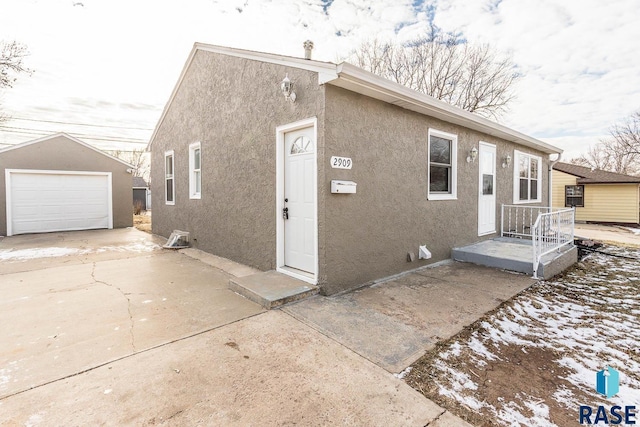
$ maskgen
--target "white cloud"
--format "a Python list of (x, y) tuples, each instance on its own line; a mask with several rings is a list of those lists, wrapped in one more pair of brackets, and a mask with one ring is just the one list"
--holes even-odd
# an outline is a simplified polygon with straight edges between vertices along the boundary
[[(635, 22), (640, 15), (640, 4), (635, 0), (620, 0), (606, 3), (594, 0), (480, 0), (429, 0), (417, 5), (412, 0), (305, 0), (192, 0), (188, 2), (143, 0), (82, 0), (83, 6), (74, 6), (70, 0), (3, 0), (3, 13), (0, 17), (0, 39), (16, 39), (27, 44), (31, 52), (27, 65), (37, 71), (30, 77), (23, 77), (2, 98), (3, 105), (13, 116), (147, 128), (153, 127), (175, 83), (193, 43), (197, 41), (302, 57), (302, 42), (309, 38), (315, 42), (314, 58), (331, 61), (343, 57), (363, 41), (374, 37), (404, 41), (421, 34), (428, 26), (430, 7), (435, 11), (435, 23), (446, 30), (461, 31), (468, 40), (491, 44), (500, 50), (511, 54), (523, 76), (517, 87), (517, 98), (502, 121), (509, 126), (547, 141), (574, 146), (590, 141), (597, 142), (614, 122), (640, 108), (640, 56), (635, 52), (640, 28)], [(110, 129), (102, 132), (144, 140), (151, 132)], [(24, 135), (10, 135), (0, 132), (0, 143), (31, 139)], [(40, 129), (65, 130), (50, 124), (40, 124)], [(12, 122), (12, 126), (34, 127), (33, 123)], [(98, 129), (84, 128), (85, 134), (95, 134)]]

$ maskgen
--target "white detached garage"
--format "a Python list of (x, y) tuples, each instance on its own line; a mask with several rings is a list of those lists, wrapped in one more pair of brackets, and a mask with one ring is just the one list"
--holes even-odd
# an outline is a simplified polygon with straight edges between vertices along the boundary
[(4, 185), (0, 188), (5, 206), (1, 233), (9, 236), (19, 234), (123, 227), (132, 225), (132, 200), (131, 196), (132, 180), (130, 165), (65, 134), (58, 134), (5, 149), (0, 151), (0, 166), (3, 170)]

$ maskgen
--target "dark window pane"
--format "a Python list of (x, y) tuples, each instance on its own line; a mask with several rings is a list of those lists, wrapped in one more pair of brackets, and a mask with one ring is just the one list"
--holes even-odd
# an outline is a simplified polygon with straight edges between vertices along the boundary
[(173, 201), (173, 179), (167, 179), (166, 182), (166, 201), (171, 202)]
[(450, 193), (450, 167), (445, 167), (435, 166), (431, 165), (430, 170), (430, 192), (441, 192)]
[(451, 164), (451, 140), (446, 139), (434, 136), (431, 136), (430, 141), (430, 162), (435, 163), (447, 164)]
[(528, 180), (526, 179), (520, 179), (519, 186), (519, 200), (527, 200), (529, 199), (528, 194)]
[(565, 186), (565, 207), (584, 207), (584, 186)]
[(489, 174), (483, 174), (483, 195), (493, 195), (493, 175)]
[(536, 200), (538, 197), (538, 180), (536, 180), (532, 179), (530, 182), (530, 189), (531, 187), (530, 196), (530, 200)]

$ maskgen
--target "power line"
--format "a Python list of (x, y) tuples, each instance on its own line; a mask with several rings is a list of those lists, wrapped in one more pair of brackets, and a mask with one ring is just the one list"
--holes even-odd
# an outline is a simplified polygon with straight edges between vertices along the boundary
[(153, 131), (153, 128), (142, 128), (134, 127), (114, 126), (102, 125), (88, 124), (68, 122), (57, 121), (40, 119), (34, 119), (15, 117), (9, 117), (10, 120), (29, 121), (34, 122), (51, 123), (68, 125), (81, 126), (93, 127), (104, 128), (110, 128), (132, 130), (136, 130)]
[[(118, 143), (145, 144), (149, 143), (147, 140), (122, 137), (94, 136), (86, 134), (71, 132), (64, 132), (70, 135), (79, 138), (97, 141), (108, 141)], [(59, 133), (56, 131), (50, 131), (34, 129), (0, 126), (0, 132), (10, 133), (22, 135), (43, 136)], [(16, 145), (14, 144), (6, 144), (9, 145)]]

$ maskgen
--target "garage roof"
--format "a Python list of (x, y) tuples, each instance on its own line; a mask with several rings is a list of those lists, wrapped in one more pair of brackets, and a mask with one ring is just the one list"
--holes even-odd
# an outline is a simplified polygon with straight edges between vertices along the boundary
[(15, 150), (34, 144), (45, 142), (59, 137), (63, 137), (74, 142), (92, 150), (104, 156), (108, 157), (121, 163), (129, 168), (133, 168), (134, 166), (120, 159), (94, 147), (82, 141), (63, 132), (59, 132), (54, 134), (37, 139), (14, 145), (1, 149), (0, 148), (0, 153)]

